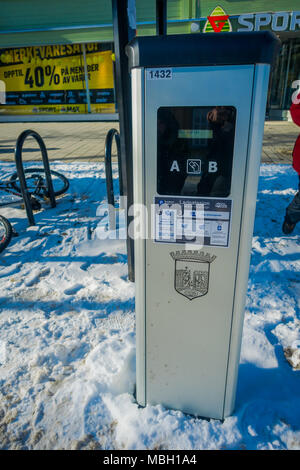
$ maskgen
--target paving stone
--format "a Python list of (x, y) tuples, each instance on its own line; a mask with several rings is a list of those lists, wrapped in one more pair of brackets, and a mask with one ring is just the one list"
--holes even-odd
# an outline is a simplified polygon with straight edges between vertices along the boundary
[[(76, 160), (89, 161), (103, 161), (104, 157), (105, 139), (108, 129), (115, 128), (119, 130), (119, 124), (116, 122), (58, 122), (44, 123), (1, 123), (0, 142), (0, 160), (5, 161), (13, 161), (15, 143), (18, 136), (24, 129), (32, 129), (37, 131), (41, 135), (45, 142), (50, 160), (59, 160), (72, 161)], [(295, 141), (300, 132), (300, 128), (291, 122), (283, 121), (266, 121), (265, 125), (262, 155), (262, 163), (283, 163), (290, 164), (292, 160), (292, 152)], [(40, 158), (37, 144), (32, 139), (28, 139), (25, 144), (24, 149), (24, 161), (37, 160)], [(116, 152), (115, 145), (113, 145), (113, 156), (116, 157)]]

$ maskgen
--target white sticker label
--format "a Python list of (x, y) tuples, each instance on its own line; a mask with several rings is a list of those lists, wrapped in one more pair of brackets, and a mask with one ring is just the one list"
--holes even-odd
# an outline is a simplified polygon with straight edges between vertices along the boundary
[(164, 209), (160, 213), (159, 217), (156, 217), (156, 233), (158, 234), (158, 238), (162, 241), (176, 241), (176, 210)]
[(211, 229), (211, 244), (214, 245), (218, 245), (225, 246), (227, 245), (229, 226), (228, 222), (222, 221), (210, 221)]
[(155, 242), (195, 244), (201, 244), (207, 246), (229, 247), (230, 230), (232, 211), (232, 199), (177, 197), (166, 197), (154, 196), (155, 212)]
[(147, 80), (157, 80), (168, 79), (172, 79), (172, 69), (170, 68), (159, 68), (157, 69), (148, 69), (147, 72)]

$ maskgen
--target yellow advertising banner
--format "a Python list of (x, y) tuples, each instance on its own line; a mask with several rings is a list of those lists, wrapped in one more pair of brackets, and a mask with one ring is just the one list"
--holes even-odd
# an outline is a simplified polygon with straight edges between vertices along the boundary
[[(88, 113), (83, 48), (82, 44), (71, 44), (69, 45), (60, 45), (6, 49), (0, 50), (0, 79), (5, 83), (6, 99), (5, 104), (0, 105), (0, 113), (5, 114), (34, 114), (73, 113)], [(92, 113), (115, 113), (115, 107), (113, 69), (113, 54), (110, 45), (98, 43), (86, 44), (86, 62), (91, 109)]]

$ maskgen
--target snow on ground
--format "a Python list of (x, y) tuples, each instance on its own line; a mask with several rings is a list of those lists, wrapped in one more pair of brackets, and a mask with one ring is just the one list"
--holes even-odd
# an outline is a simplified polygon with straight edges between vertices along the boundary
[[(51, 167), (65, 174), (71, 181), (69, 192), (58, 200), (57, 208), (44, 210), (35, 214), (37, 225), (29, 230), (21, 208), (0, 208), (1, 214), (8, 217), (19, 234), (0, 256), (0, 449), (293, 449), (300, 449), (300, 371), (293, 370), (284, 357), (284, 347), (300, 347), (299, 226), (291, 236), (284, 236), (281, 231), (283, 213), (297, 186), (297, 176), (288, 165), (262, 165), (250, 273), (235, 414), (224, 421), (198, 419), (160, 406), (139, 407), (134, 399), (135, 376), (135, 344), (134, 285), (128, 282), (124, 241), (111, 245), (93, 240), (94, 232), (100, 220), (96, 213), (105, 202), (105, 184), (103, 163), (54, 163)], [(0, 163), (1, 174), (5, 176), (14, 169), (11, 163)]]

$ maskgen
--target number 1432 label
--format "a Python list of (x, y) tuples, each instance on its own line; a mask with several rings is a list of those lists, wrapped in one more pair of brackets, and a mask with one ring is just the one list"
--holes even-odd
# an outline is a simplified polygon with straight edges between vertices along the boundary
[(170, 68), (159, 68), (157, 69), (148, 69), (147, 72), (147, 80), (155, 80), (168, 79), (172, 79), (172, 69)]

